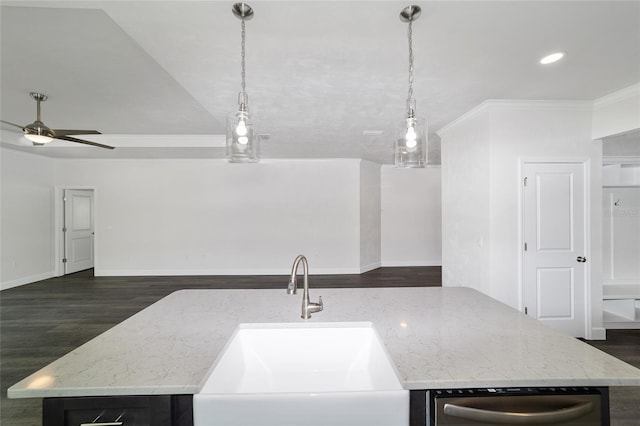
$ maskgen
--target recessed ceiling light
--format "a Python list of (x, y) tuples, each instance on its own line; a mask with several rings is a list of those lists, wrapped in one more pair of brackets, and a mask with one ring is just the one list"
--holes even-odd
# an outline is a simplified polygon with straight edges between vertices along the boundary
[(542, 58), (540, 61), (540, 64), (546, 65), (557, 62), (566, 56), (566, 52), (556, 52)]

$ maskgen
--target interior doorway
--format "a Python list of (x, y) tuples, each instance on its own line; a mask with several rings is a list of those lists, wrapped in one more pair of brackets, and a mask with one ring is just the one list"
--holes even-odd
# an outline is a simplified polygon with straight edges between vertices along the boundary
[(58, 204), (56, 208), (58, 225), (57, 239), (58, 276), (70, 274), (86, 270), (93, 270), (95, 261), (95, 243), (94, 239), (95, 233), (94, 190), (90, 188), (56, 188)]
[(587, 224), (586, 207), (585, 164), (581, 162), (525, 163), (522, 168), (523, 176), (522, 188), (523, 288), (523, 304), (525, 313), (554, 328), (576, 337), (587, 337), (587, 260)]

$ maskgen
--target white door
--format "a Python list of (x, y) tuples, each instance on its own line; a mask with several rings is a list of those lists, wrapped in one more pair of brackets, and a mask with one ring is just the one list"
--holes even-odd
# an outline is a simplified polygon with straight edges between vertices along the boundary
[(65, 189), (64, 194), (64, 255), (65, 275), (94, 267), (94, 237), (93, 202), (93, 190), (77, 190)]
[(586, 276), (585, 239), (585, 188), (583, 163), (524, 163), (523, 168), (523, 235), (524, 239), (523, 256), (523, 292), (525, 312), (529, 315), (554, 328), (576, 337), (586, 337)]

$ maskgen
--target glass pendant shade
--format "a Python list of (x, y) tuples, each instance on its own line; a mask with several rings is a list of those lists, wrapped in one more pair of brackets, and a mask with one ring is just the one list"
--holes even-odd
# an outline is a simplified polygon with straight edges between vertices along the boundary
[(229, 161), (233, 163), (254, 163), (259, 161), (259, 137), (256, 132), (255, 125), (253, 118), (246, 109), (241, 108), (236, 112), (227, 115), (226, 136), (226, 156)]
[(405, 168), (423, 168), (427, 162), (427, 140), (426, 123), (421, 119), (408, 115), (401, 123), (398, 128), (395, 144), (395, 166)]

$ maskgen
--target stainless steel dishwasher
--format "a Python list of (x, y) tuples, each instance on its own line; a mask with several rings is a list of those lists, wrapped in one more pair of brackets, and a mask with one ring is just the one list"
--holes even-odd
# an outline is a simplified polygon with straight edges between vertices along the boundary
[(490, 388), (433, 390), (427, 392), (427, 426), (495, 425), (552, 425), (609, 426), (608, 388), (564, 387), (550, 388)]

